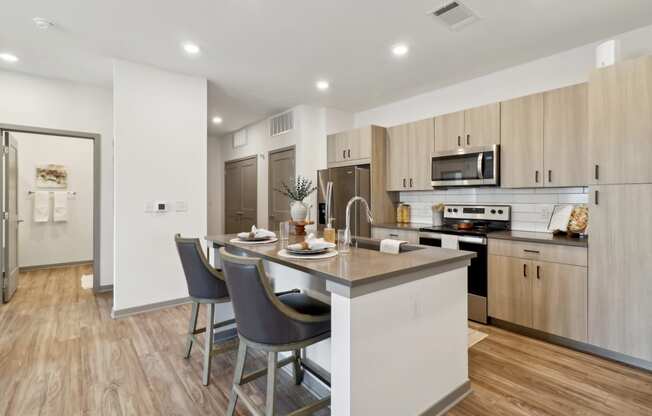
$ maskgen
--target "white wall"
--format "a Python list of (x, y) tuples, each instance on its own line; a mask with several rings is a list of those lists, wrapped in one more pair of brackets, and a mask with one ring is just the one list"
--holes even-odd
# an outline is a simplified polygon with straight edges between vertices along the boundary
[[(142, 65), (114, 60), (115, 197), (116, 226), (115, 231), (115, 268), (114, 311), (182, 298), (188, 296), (185, 279), (174, 243), (174, 233), (202, 238), (207, 232), (207, 79), (177, 74)], [(186, 212), (171, 211), (164, 214), (145, 213), (145, 202), (154, 200), (185, 201), (188, 208)]]
[[(486, 104), (531, 94), (587, 81), (591, 71), (595, 66), (595, 47), (601, 40), (594, 43), (471, 80), (360, 112), (355, 114), (355, 126), (374, 124), (388, 127)], [(621, 41), (623, 59), (635, 57), (652, 53), (652, 25), (614, 37)]]
[[(57, 264), (93, 260), (93, 144), (91, 140), (84, 139), (17, 133), (13, 135), (18, 141), (18, 217), (24, 220), (19, 227), (19, 266), (24, 267)], [(50, 221), (45, 223), (33, 223), (33, 196), (27, 192), (42, 190), (36, 187), (36, 166), (50, 164), (66, 165), (68, 176), (68, 185), (66, 189), (51, 189), (57, 192), (76, 192), (75, 196), (69, 196), (68, 205), (67, 222), (52, 222), (53, 194), (50, 195)]]
[(112, 90), (70, 82), (30, 76), (0, 70), (0, 123), (96, 133), (101, 135), (101, 242), (100, 276), (102, 285), (109, 285), (113, 283), (113, 155)]
[[(268, 184), (268, 157), (270, 151), (295, 145), (296, 153), (296, 174), (310, 178), (315, 186), (317, 182), (317, 171), (327, 167), (326, 136), (332, 133), (353, 128), (353, 114), (327, 108), (303, 105), (292, 108), (294, 115), (294, 129), (282, 135), (273, 137), (269, 136), (269, 119), (264, 119), (245, 128), (247, 132), (247, 145), (237, 148), (233, 148), (232, 141), (233, 135), (226, 135), (220, 139), (219, 155), (211, 156), (219, 165), (211, 175), (215, 175), (215, 185), (210, 185), (209, 192), (218, 192), (219, 207), (218, 232), (222, 232), (224, 228), (224, 195), (222, 190), (224, 178), (224, 162), (254, 155), (258, 155), (258, 188), (257, 225), (266, 227), (268, 223), (268, 198), (270, 190)], [(314, 220), (316, 213), (316, 192), (306, 201), (314, 206), (310, 214)], [(214, 197), (209, 196), (209, 201)]]

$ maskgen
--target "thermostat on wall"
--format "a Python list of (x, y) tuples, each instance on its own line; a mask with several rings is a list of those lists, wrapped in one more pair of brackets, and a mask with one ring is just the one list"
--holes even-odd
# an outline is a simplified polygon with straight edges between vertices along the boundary
[(163, 213), (168, 211), (168, 203), (164, 201), (156, 201), (155, 200), (153, 209), (154, 208), (153, 212), (158, 213)]

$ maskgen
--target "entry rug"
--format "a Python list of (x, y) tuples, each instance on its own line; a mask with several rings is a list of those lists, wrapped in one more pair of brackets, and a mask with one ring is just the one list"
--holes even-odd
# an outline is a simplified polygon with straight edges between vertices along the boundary
[(92, 274), (88, 274), (86, 275), (82, 275), (81, 280), (81, 287), (84, 289), (92, 289), (93, 287), (93, 276)]
[(489, 335), (485, 333), (474, 329), (472, 328), (468, 328), (468, 348), (470, 348), (487, 337)]

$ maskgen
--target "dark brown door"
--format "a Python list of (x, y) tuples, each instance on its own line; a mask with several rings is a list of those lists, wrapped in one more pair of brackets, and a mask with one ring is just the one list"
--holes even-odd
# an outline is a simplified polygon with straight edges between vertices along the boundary
[(270, 152), (269, 161), (269, 209), (268, 207), (269, 217), (268, 226), (270, 230), (277, 230), (279, 222), (290, 220), (290, 208), (288, 198), (277, 191), (281, 186), (281, 182), (287, 182), (295, 176), (295, 149), (292, 148), (273, 152)]
[(257, 156), (246, 159), (225, 163), (225, 232), (228, 234), (240, 232), (248, 230), (256, 223), (257, 215)]

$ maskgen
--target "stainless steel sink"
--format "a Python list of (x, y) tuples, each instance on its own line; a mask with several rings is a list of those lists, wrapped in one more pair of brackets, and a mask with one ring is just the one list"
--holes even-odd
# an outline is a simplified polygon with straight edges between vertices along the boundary
[[(358, 248), (377, 251), (380, 251), (380, 240), (361, 237), (354, 237), (352, 240), (352, 246)], [(399, 254), (419, 250), (426, 248), (418, 245), (405, 244), (401, 244)]]

